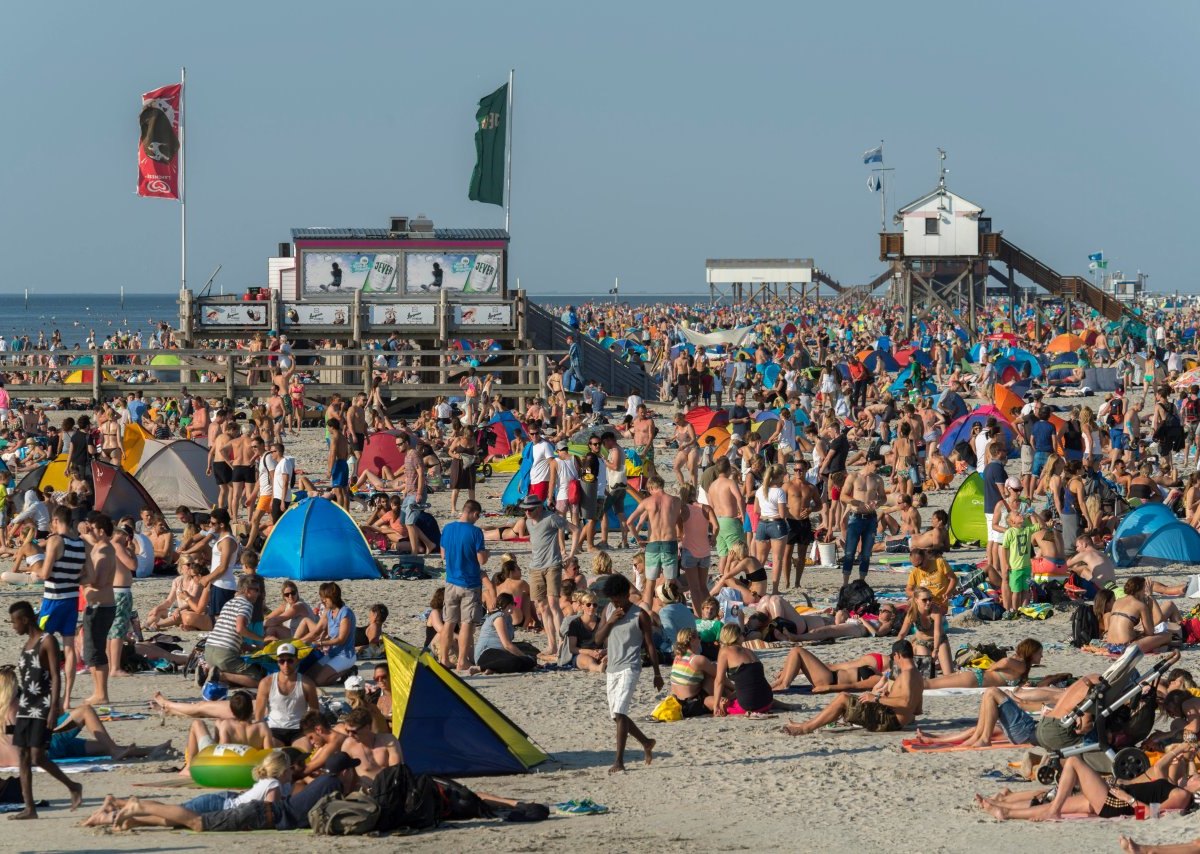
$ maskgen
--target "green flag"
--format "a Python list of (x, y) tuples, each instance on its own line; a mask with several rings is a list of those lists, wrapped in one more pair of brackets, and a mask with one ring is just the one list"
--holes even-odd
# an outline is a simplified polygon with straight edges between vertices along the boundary
[(470, 184), (469, 199), (489, 204), (504, 205), (505, 150), (506, 140), (508, 83), (480, 100), (476, 116), (475, 142), (477, 158)]

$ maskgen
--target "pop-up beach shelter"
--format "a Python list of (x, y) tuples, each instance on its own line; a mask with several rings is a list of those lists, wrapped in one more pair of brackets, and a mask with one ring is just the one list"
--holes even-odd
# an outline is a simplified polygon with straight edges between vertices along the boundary
[(399, 471), (403, 465), (404, 456), (396, 445), (396, 439), (402, 431), (381, 431), (370, 435), (365, 441), (361, 457), (362, 470), (367, 471), (380, 477), (384, 466), (395, 472)]
[(959, 487), (952, 501), (949, 514), (950, 518), (950, 536), (952, 544), (967, 543), (987, 543), (987, 523), (984, 512), (984, 485), (982, 477), (978, 472), (972, 472)]
[(309, 497), (292, 506), (273, 527), (262, 552), (258, 575), (269, 578), (285, 578), (297, 581), (337, 581), (349, 579), (378, 579), (380, 574), (365, 538), (355, 522), (340, 505), (320, 497)]
[(400, 743), (405, 762), (415, 773), (459, 777), (524, 773), (549, 758), (521, 729), (467, 683), (443, 666), (427, 651), (386, 636), (384, 644), (392, 691), (392, 731)]
[(1134, 566), (1144, 564), (1180, 563), (1194, 565), (1200, 562), (1200, 532), (1183, 522), (1175, 520), (1146, 534), (1127, 537), (1120, 541), (1114, 540), (1113, 547), (1116, 554), (1116, 561), (1119, 566)]
[(136, 469), (132, 472), (144, 489), (163, 507), (185, 506), (193, 510), (206, 510), (216, 505), (218, 494), (215, 478), (207, 473), (207, 450), (193, 441), (183, 439), (165, 440), (145, 439), (141, 446)]
[[(1155, 502), (1143, 504), (1129, 512), (1121, 521), (1117, 527), (1109, 547), (1113, 558), (1118, 566), (1133, 566), (1146, 547), (1159, 531), (1177, 524), (1181, 524), (1171, 509), (1162, 503)], [(1179, 536), (1162, 540), (1154, 550), (1159, 552), (1168, 541), (1181, 541)]]
[(714, 427), (721, 427), (727, 424), (730, 416), (729, 411), (723, 408), (715, 409), (708, 407), (699, 407), (688, 412), (685, 417), (693, 428), (698, 437)]
[(996, 417), (1000, 426), (1004, 433), (1010, 452), (1010, 457), (1019, 456), (1020, 448), (1014, 441), (1015, 433), (1004, 412), (992, 405), (984, 405), (957, 419), (948, 426), (939, 441), (939, 448), (944, 455), (948, 456), (960, 442), (971, 440), (971, 429), (975, 423), (986, 424), (989, 417)]
[[(142, 509), (149, 508), (153, 512), (160, 512), (159, 506), (143, 486), (131, 475), (123, 470), (108, 463), (93, 460), (91, 464), (94, 492), (94, 508), (107, 515), (115, 521), (124, 516), (138, 517)], [(24, 496), (27, 490), (51, 488), (56, 492), (65, 492), (69, 485), (66, 454), (61, 454), (52, 461), (25, 474), (11, 491), (18, 510), (23, 510)]]
[(511, 452), (511, 443), (513, 438), (518, 437), (528, 442), (529, 437), (524, 427), (514, 414), (508, 411), (503, 411), (493, 416), (485, 428), (493, 434), (493, 439), (490, 450), (493, 456), (501, 458), (509, 456)]

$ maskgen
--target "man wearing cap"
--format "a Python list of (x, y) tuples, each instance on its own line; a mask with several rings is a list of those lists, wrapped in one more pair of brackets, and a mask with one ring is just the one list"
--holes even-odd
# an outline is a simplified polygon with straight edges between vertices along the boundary
[(280, 746), (289, 746), (301, 736), (301, 721), (306, 713), (319, 711), (319, 707), (316, 688), (313, 682), (299, 673), (296, 647), (291, 643), (282, 643), (275, 651), (279, 671), (264, 678), (258, 684), (255, 705), (255, 720), (265, 720), (274, 741)]
[(476, 624), (482, 617), (482, 588), (484, 583), (490, 583), (482, 569), (489, 557), (482, 531), (475, 525), (481, 513), (481, 506), (476, 500), (467, 500), (457, 521), (449, 523), (441, 532), (440, 546), (445, 568), (445, 590), (442, 614), (443, 624), (439, 639), (439, 661), (446, 667), (450, 666), (450, 641), (458, 625), (458, 670), (467, 671), (471, 665), (472, 635)]
[(530, 482), (528, 495), (544, 503), (550, 497), (549, 492), (551, 471), (555, 463), (555, 447), (544, 436), (541, 423), (538, 419), (530, 422), (528, 430), (531, 438), (531, 455)]
[(529, 494), (520, 504), (524, 512), (532, 551), (528, 581), (532, 599), (547, 636), (548, 646), (546, 651), (548, 655), (557, 656), (562, 613), (559, 604), (563, 560), (561, 535), (569, 532), (572, 540), (569, 556), (573, 557), (577, 554), (581, 541), (578, 528), (561, 515), (551, 510), (547, 510), (539, 499)]

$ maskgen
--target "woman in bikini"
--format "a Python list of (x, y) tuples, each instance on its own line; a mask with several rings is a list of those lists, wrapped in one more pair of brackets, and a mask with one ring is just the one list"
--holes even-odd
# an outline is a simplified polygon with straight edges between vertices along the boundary
[(101, 452), (104, 457), (115, 466), (121, 466), (121, 451), (120, 424), (111, 407), (105, 405), (99, 416), (101, 440)]
[(716, 672), (716, 664), (702, 654), (699, 634), (695, 628), (683, 628), (678, 632), (674, 649), (674, 656), (670, 679), (670, 692), (681, 704), (683, 717), (694, 717), (713, 712), (716, 704), (714, 687)]
[(789, 652), (782, 671), (778, 674), (772, 684), (772, 691), (779, 692), (786, 690), (801, 672), (809, 680), (812, 694), (843, 691), (869, 691), (878, 681), (880, 676), (891, 668), (891, 654), (868, 653), (851, 660), (827, 665), (806, 649), (797, 646)]
[(513, 606), (510, 612), (513, 626), (520, 628), (533, 627), (536, 621), (529, 584), (522, 579), (522, 573), (516, 558), (513, 554), (507, 553), (501, 556), (500, 569), (493, 578), (496, 594), (507, 593), (513, 598)]
[(528, 531), (525, 518), (519, 518), (511, 525), (501, 525), (495, 528), (483, 528), (485, 542), (499, 542), (528, 539)]
[[(697, 483), (697, 471), (700, 454), (695, 430), (682, 413), (675, 416), (674, 440), (677, 444), (678, 449), (673, 462), (673, 467), (678, 483)], [(684, 477), (685, 468), (689, 475), (688, 479)]]
[(1031, 668), (1041, 663), (1043, 651), (1041, 642), (1027, 637), (1019, 643), (1014, 654), (1004, 657), (986, 669), (971, 667), (965, 668), (961, 671), (926, 681), (926, 688), (969, 688), (1016, 687), (1026, 683)]
[(210, 587), (204, 584), (201, 579), (208, 575), (208, 565), (194, 555), (186, 555), (179, 560), (180, 575), (174, 579), (166, 598), (151, 611), (145, 628), (149, 631), (156, 631), (177, 626), (188, 631), (211, 631), (213, 624), (212, 619), (207, 612)]
[(953, 674), (953, 662), (949, 642), (944, 629), (943, 617), (935, 607), (932, 593), (924, 588), (917, 588), (900, 628), (899, 636), (907, 639), (913, 644), (915, 655), (931, 658), (936, 658), (943, 674)]
[(1132, 577), (1127, 580), (1124, 586), (1125, 597), (1113, 600), (1111, 610), (1107, 610), (1103, 636), (1106, 643), (1123, 646), (1135, 644), (1146, 654), (1170, 645), (1174, 638), (1169, 625), (1164, 621), (1156, 623), (1155, 618), (1153, 600), (1146, 588), (1146, 580), (1140, 577)]

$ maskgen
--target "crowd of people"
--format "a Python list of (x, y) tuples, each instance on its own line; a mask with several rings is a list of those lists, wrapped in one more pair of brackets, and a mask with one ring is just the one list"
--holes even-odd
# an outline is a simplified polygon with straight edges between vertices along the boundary
[[(185, 759), (218, 742), (275, 750), (256, 771), (261, 784), (245, 795), (175, 807), (137, 799), (107, 801), (93, 819), (125, 828), (154, 823), (208, 830), (298, 826), (296, 799), (316, 786), (349, 792), (404, 761), (391, 730), (387, 666), (362, 681), (357, 650), (378, 650), (388, 609), (376, 604), (364, 629), (335, 582), (322, 584), (311, 606), (291, 581), (274, 608), (257, 573), (258, 551), (299, 487), (359, 512), (360, 529), (376, 549), (442, 561), (445, 575), (426, 616), (426, 644), (443, 664), (465, 675), (570, 668), (603, 675), (620, 772), (630, 736), (652, 762), (656, 742), (640, 729), (633, 704), (642, 669), (650, 667), (655, 690), (669, 685), (664, 716), (760, 717), (793, 707), (786, 694), (797, 677), (834, 699), (810, 719), (782, 727), (792, 737), (847, 723), (875, 733), (914, 728), (929, 689), (982, 688), (979, 720), (956, 743), (1047, 744), (1043, 731), (1076, 706), (1097, 673), (1030, 687), (1044, 647), (1032, 637), (1007, 654), (962, 660), (950, 646), (947, 618), (964, 602), (993, 603), (1002, 618), (1021, 619), (1033, 603), (1034, 577), (1059, 577), (1070, 596), (1093, 603), (1098, 643), (1150, 652), (1182, 645), (1180, 588), (1138, 575), (1119, 580), (1106, 546), (1131, 503), (1161, 502), (1194, 527), (1200, 522), (1197, 435), (1200, 388), (1178, 378), (1195, 362), (1195, 313), (1145, 311), (1143, 323), (1112, 324), (1093, 316), (1069, 327), (1077, 373), (1052, 386), (1038, 357), (1064, 330), (1064, 319), (1031, 306), (1016, 317), (994, 304), (974, 331), (940, 308), (907, 329), (891, 305), (868, 300), (853, 308), (834, 303), (727, 307), (587, 305), (562, 312), (574, 339), (614, 340), (662, 384), (658, 403), (632, 394), (615, 407), (572, 349), (548, 374), (544, 395), (516, 406), (471, 370), (463, 375), (461, 400), (438, 399), (411, 419), (390, 417), (385, 394), (404, 371), (402, 343), (385, 347), (371, 393), (324, 399), (279, 337), (250, 342), (273, 392), (248, 410), (186, 392), (174, 398), (139, 391), (53, 425), (46, 409), (0, 397), (7, 482), (65, 453), (68, 490), (30, 490), (2, 529), (10, 582), (42, 581), (42, 606), (12, 605), (12, 626), (28, 640), (15, 676), (12, 743), (26, 784), (34, 765), (52, 771), (61, 732), (91, 731), (97, 749), (125, 756), (94, 718), (127, 646), (143, 658), (187, 666), (187, 650), (159, 648), (148, 632), (207, 632), (196, 681), (205, 698), (192, 703), (152, 698), (160, 713), (193, 718)], [(162, 438), (185, 436), (204, 443), (219, 497), (212, 509), (114, 520), (92, 509), (91, 458), (119, 464), (131, 425)], [(1141, 790), (1096, 781), (1071, 760), (1044, 809), (1021, 794), (979, 801), (998, 818), (1040, 818), (1076, 811), (1105, 816), (1099, 784), (1137, 799)], [(520, 422), (507, 447), (526, 483), (509, 519), (485, 528), (479, 468), (500, 461), (486, 427), (501, 414)], [(983, 481), (983, 561), (964, 572), (954, 564), (950, 514), (927, 504), (977, 471)], [(301, 471), (289, 447), (317, 396), (329, 452), (320, 470)], [(832, 607), (813, 606), (805, 574), (824, 547), (840, 551), (841, 588)], [(1195, 684), (1181, 668), (1162, 685), (1170, 725), (1162, 744), (1188, 739), (1200, 718), (1172, 693)], [(875, 599), (871, 562), (893, 554), (911, 564), (903, 597)], [(1150, 771), (1165, 809), (1186, 798), (1180, 749)], [(799, 643), (878, 637), (877, 651), (845, 661), (824, 661)], [(1070, 396), (1092, 366), (1114, 368), (1122, 382), (1096, 407)], [(362, 459), (367, 438), (386, 430), (403, 464), (374, 473)], [(173, 574), (165, 599), (133, 606), (134, 578)], [(338, 721), (320, 706), (318, 688), (343, 684), (351, 709)], [(974, 410), (971, 400), (998, 404), (946, 449), (941, 439)], [(451, 517), (428, 525), (430, 493), (449, 491)], [(92, 696), (74, 703), (75, 661), (92, 670)], [(755, 652), (795, 644), (774, 677)], [(722, 346), (694, 345), (688, 334), (733, 336)], [(1086, 740), (1087, 726), (1076, 721), (1068, 739)], [(28, 785), (24, 818), (37, 815)], [(952, 738), (917, 732), (923, 744)], [(1039, 723), (1029, 714), (1049, 702)]]

